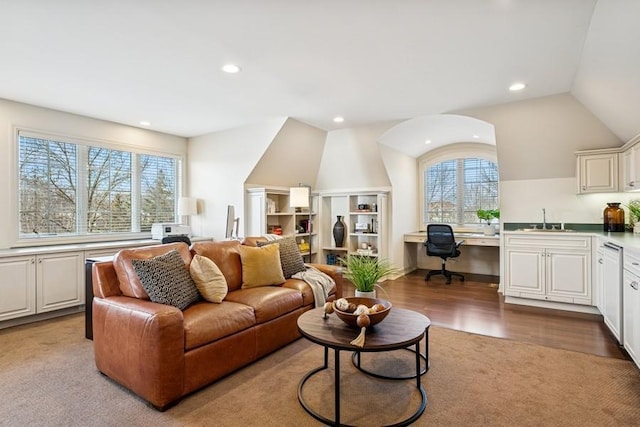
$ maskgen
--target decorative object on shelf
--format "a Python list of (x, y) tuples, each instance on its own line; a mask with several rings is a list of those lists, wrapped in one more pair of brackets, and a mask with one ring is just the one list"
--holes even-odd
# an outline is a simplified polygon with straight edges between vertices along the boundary
[(339, 258), (340, 264), (347, 268), (343, 275), (347, 279), (353, 283), (356, 289), (357, 296), (361, 292), (372, 292), (377, 287), (385, 291), (381, 286), (377, 284), (384, 277), (398, 272), (399, 270), (391, 264), (390, 260), (369, 256), (365, 256), (353, 254), (349, 254), (344, 258)]
[(629, 217), (629, 224), (632, 229), (634, 234), (640, 233), (640, 199), (635, 199), (630, 201), (626, 206), (628, 209), (630, 214)]
[(333, 227), (333, 235), (336, 247), (343, 247), (345, 231), (345, 224), (342, 219), (342, 215), (338, 215), (337, 220)]
[[(311, 186), (309, 185), (300, 183), (297, 187), (290, 187), (290, 207), (297, 208), (308, 208), (308, 221), (306, 227), (309, 233), (308, 252), (309, 258), (309, 262), (312, 262), (312, 248), (311, 239), (312, 237), (311, 232), (312, 228), (311, 199)], [(304, 227), (305, 224), (299, 224)]]
[(604, 210), (603, 214), (604, 226), (603, 228), (605, 232), (625, 232), (625, 215), (624, 211), (620, 206), (620, 202), (609, 202)]
[(482, 221), (486, 221), (486, 225), (484, 227), (484, 235), (495, 235), (496, 230), (494, 225), (491, 224), (492, 220), (500, 218), (500, 209), (490, 209), (486, 210), (482, 209), (478, 209), (477, 214), (478, 218)]

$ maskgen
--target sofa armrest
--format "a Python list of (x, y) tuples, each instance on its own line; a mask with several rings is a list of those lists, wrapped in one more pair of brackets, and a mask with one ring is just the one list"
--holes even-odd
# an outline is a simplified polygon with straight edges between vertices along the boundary
[(93, 301), (93, 335), (96, 366), (103, 373), (136, 393), (158, 408), (163, 408), (183, 395), (184, 383), (184, 320), (182, 312), (174, 307), (125, 296), (114, 296), (105, 298), (96, 297)]
[(342, 272), (343, 268), (339, 266), (334, 265), (320, 264), (309, 264), (312, 266), (322, 272), (328, 275), (335, 281), (336, 285), (336, 293), (335, 295), (336, 299), (343, 297), (344, 280)]

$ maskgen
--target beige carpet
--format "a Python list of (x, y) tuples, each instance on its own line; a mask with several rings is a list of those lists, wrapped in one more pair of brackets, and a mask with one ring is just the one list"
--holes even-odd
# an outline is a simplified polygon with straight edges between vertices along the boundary
[[(0, 426), (7, 426), (225, 426), (319, 426), (300, 406), (297, 399), (297, 388), (300, 377), (323, 361), (321, 348), (302, 339), (242, 370), (182, 400), (178, 405), (163, 413), (150, 409), (143, 401), (99, 374), (93, 365), (92, 342), (84, 339), (83, 315), (74, 316), (0, 331)], [(426, 411), (414, 425), (436, 426), (640, 426), (640, 373), (631, 362), (481, 336), (433, 327), (430, 335), (431, 369), (423, 378), (429, 399)], [(342, 353), (343, 421), (359, 425), (373, 426), (391, 422), (414, 411), (419, 400), (413, 381), (402, 382), (375, 380), (354, 371), (348, 353)], [(310, 404), (330, 418), (333, 410), (332, 378), (333, 370), (316, 375), (305, 387), (305, 396)], [(367, 363), (381, 370), (411, 368), (411, 352), (402, 351), (391, 354), (368, 355)], [(388, 362), (396, 358), (392, 368)]]

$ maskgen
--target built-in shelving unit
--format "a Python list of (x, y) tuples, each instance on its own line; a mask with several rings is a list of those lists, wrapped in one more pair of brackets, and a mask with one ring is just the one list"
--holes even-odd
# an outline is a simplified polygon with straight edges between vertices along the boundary
[[(317, 216), (317, 195), (311, 194), (311, 215), (308, 209), (290, 207), (289, 188), (274, 187), (247, 188), (245, 236), (261, 236), (267, 234), (279, 234), (284, 236), (293, 235), (301, 248), (301, 252), (306, 262), (318, 262), (317, 257), (319, 244), (316, 220)], [(311, 259), (309, 259), (309, 250), (307, 245), (311, 243)], [(311, 218), (311, 227), (308, 225)]]

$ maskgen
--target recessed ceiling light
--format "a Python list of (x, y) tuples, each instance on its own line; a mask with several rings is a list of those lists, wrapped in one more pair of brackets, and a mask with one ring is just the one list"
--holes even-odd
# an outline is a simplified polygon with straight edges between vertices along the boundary
[(510, 91), (518, 91), (523, 90), (526, 86), (526, 84), (519, 82), (515, 83), (513, 83), (509, 88)]
[(340, 116), (337, 116), (333, 118), (333, 121), (336, 123), (342, 123), (344, 122), (344, 118)]
[(227, 64), (222, 67), (223, 72), (230, 73), (232, 74), (237, 73), (241, 70), (240, 67), (234, 64)]
[(151, 124), (151, 122), (147, 121), (141, 121), (138, 123), (142, 126), (150, 126)]
[(479, 137), (479, 135), (475, 134), (473, 136), (474, 139), (478, 139)]
[(425, 144), (430, 144), (432, 141), (428, 139), (426, 141), (425, 139)]

